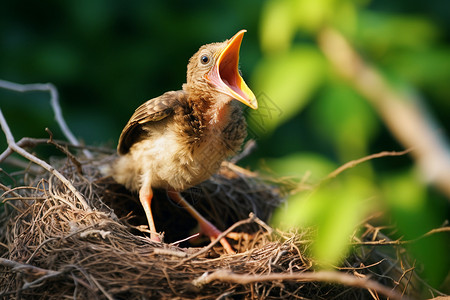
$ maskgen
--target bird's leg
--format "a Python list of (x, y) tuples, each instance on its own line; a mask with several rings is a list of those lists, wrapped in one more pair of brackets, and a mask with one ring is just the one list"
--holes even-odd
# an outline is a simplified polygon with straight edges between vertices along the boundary
[(151, 239), (154, 241), (160, 242), (161, 241), (157, 233), (152, 214), (151, 207), (151, 203), (153, 196), (153, 191), (150, 185), (144, 183), (139, 191), (139, 196), (142, 207), (143, 206), (148, 222), (151, 235)]
[[(198, 222), (200, 226), (201, 232), (209, 237), (213, 242), (222, 232), (219, 230), (212, 224), (207, 220), (197, 211), (196, 211), (194, 207), (183, 198), (179, 192), (173, 191), (168, 191), (169, 197), (177, 203), (184, 207)], [(235, 251), (228, 242), (225, 238), (221, 238), (220, 242), (228, 254), (232, 254), (236, 253)]]

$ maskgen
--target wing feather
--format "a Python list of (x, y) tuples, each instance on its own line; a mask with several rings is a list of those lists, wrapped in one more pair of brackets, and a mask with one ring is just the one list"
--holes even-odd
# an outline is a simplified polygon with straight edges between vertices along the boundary
[(160, 96), (149, 100), (138, 107), (122, 131), (117, 148), (118, 153), (122, 155), (127, 153), (132, 145), (140, 140), (144, 134), (144, 130), (142, 129), (142, 125), (151, 122), (157, 122), (167, 117), (173, 113), (176, 106), (180, 105), (180, 102), (186, 97), (186, 93), (183, 91), (170, 91), (172, 92), (167, 92)]

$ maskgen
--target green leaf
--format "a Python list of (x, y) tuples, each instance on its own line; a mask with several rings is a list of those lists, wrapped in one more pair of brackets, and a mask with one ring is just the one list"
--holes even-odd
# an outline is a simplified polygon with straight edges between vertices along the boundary
[(295, 18), (298, 28), (307, 32), (314, 33), (322, 29), (324, 25), (328, 25), (332, 24), (337, 26), (338, 28), (353, 29), (356, 25), (356, 8), (353, 0), (317, 0), (313, 1), (309, 0), (293, 0), (293, 9), (295, 13)]
[(309, 32), (316, 32), (320, 28), (321, 28), (325, 21), (330, 17), (330, 13), (332, 9), (335, 0), (317, 0), (313, 1), (305, 0), (298, 0), (300, 1), (295, 1), (296, 5), (295, 6), (296, 17), (297, 23), (300, 28)]
[(323, 89), (319, 99), (312, 104), (312, 120), (314, 120), (315, 127), (323, 137), (334, 142), (339, 150), (342, 162), (366, 155), (367, 146), (379, 129), (379, 123), (373, 108), (369, 105), (365, 99), (344, 83), (336, 82), (332, 82)]
[(426, 48), (437, 39), (439, 35), (438, 28), (427, 19), (424, 18), (389, 14), (370, 11), (361, 11), (360, 18), (358, 40), (358, 44), (362, 45), (366, 51), (378, 57), (382, 58), (391, 51), (395, 49), (407, 48), (412, 49), (422, 49)]
[(417, 258), (419, 263), (423, 263), (424, 278), (431, 284), (436, 287), (443, 282), (448, 273), (448, 265), (450, 261), (448, 254), (449, 248), (449, 240), (448, 235), (443, 235), (435, 234), (429, 237), (423, 237), (416, 241), (416, 239), (430, 230), (440, 227), (447, 218), (445, 206), (440, 203), (436, 203), (424, 184), (415, 170), (409, 170), (405, 172), (400, 172), (384, 177), (382, 186), (385, 200), (399, 229), (405, 240), (415, 240), (415, 241), (408, 246), (410, 252)]
[(324, 157), (315, 153), (295, 153), (276, 159), (274, 158), (266, 160), (267, 165), (277, 176), (288, 177), (293, 177), (299, 179), (301, 178), (306, 180), (311, 183), (318, 183), (318, 181), (324, 178), (334, 170), (337, 168), (336, 164)]
[(299, 193), (293, 196), (288, 200), (287, 209), (279, 209), (274, 216), (273, 221), (274, 225), (285, 229), (294, 228), (303, 228), (313, 226), (316, 228), (312, 252), (315, 259), (323, 266), (338, 265), (349, 249), (349, 238), (357, 226), (369, 211), (372, 205), (369, 199), (374, 196), (375, 190), (372, 183), (360, 177), (341, 176), (325, 185), (321, 185), (317, 189), (310, 193)]
[[(263, 93), (267, 101), (257, 110), (250, 112), (249, 125), (255, 127), (263, 127), (266, 133), (269, 133), (283, 122), (298, 114), (305, 105), (322, 82), (324, 73), (324, 64), (323, 57), (315, 47), (299, 46), (283, 54), (262, 59), (255, 69), (252, 79), (252, 86), (257, 96)], [(268, 109), (273, 108), (270, 106), (275, 106), (279, 112), (274, 116)], [(256, 122), (264, 122), (264, 124), (251, 124)]]
[(273, 53), (287, 50), (290, 46), (292, 40), (295, 33), (295, 22), (292, 17), (292, 1), (288, 0), (276, 0), (274, 1), (267, 1), (262, 11), (261, 18), (261, 48), (266, 53)]
[[(394, 174), (390, 176), (386, 176), (382, 183), (385, 199), (388, 203), (399, 224), (406, 239), (413, 239), (424, 233), (428, 230), (432, 228), (432, 222), (427, 214), (426, 203), (426, 190), (424, 184), (419, 181), (416, 173), (410, 171), (406, 172)], [(421, 226), (414, 226), (417, 222), (421, 224)]]
[(384, 60), (383, 64), (395, 70), (399, 76), (408, 80), (417, 86), (423, 89), (427, 89), (427, 92), (437, 97), (437, 100), (442, 101), (441, 105), (449, 107), (450, 87), (449, 83), (450, 81), (450, 47), (432, 47), (425, 49), (398, 51), (392, 54)]
[(355, 29), (357, 16), (354, 1), (350, 0), (343, 1), (339, 0), (273, 0), (267, 2), (263, 8), (261, 18), (261, 46), (265, 54), (281, 53), (289, 49), (297, 32), (301, 31), (302, 33), (315, 34), (326, 24), (335, 24), (339, 28), (352, 31)]
[(375, 193), (372, 184), (359, 177), (351, 177), (343, 181), (341, 185), (324, 188), (320, 189), (318, 193), (312, 197), (314, 201), (322, 201), (327, 203), (326, 210), (319, 216), (317, 236), (312, 248), (313, 254), (317, 260), (323, 264), (332, 266), (340, 263), (349, 250), (350, 238), (355, 229), (368, 212), (371, 206), (368, 200)]

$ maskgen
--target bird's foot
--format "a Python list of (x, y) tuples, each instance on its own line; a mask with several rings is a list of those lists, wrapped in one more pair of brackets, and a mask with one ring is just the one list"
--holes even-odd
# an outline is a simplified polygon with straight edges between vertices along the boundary
[(160, 243), (162, 242), (160, 236), (159, 238), (159, 234), (155, 233), (151, 233), (150, 237), (152, 241)]
[[(203, 221), (205, 222), (200, 222), (200, 226), (201, 232), (207, 236), (212, 240), (210, 241), (215, 241), (222, 233), (222, 232), (209, 222), (205, 220)], [(229, 243), (226, 238), (221, 238), (219, 242), (224, 248), (228, 254), (235, 254), (236, 252), (233, 248)]]
[(243, 240), (247, 241), (253, 238), (254, 235), (248, 234), (249, 233), (239, 232), (231, 232), (227, 234), (227, 238), (234, 239), (232, 240), (238, 241)]

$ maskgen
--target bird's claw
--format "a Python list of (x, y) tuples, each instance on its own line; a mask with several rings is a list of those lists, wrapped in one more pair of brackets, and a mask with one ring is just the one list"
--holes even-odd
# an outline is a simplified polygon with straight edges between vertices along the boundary
[[(215, 241), (222, 233), (222, 232), (209, 222), (205, 220), (205, 222), (202, 222), (200, 225), (201, 232), (210, 238), (211, 241)], [(220, 239), (220, 243), (224, 248), (228, 254), (235, 254), (236, 252), (225, 237)]]
[(243, 240), (247, 241), (251, 239), (252, 237), (252, 235), (247, 233), (241, 232), (231, 232), (226, 235), (227, 238), (237, 241)]

